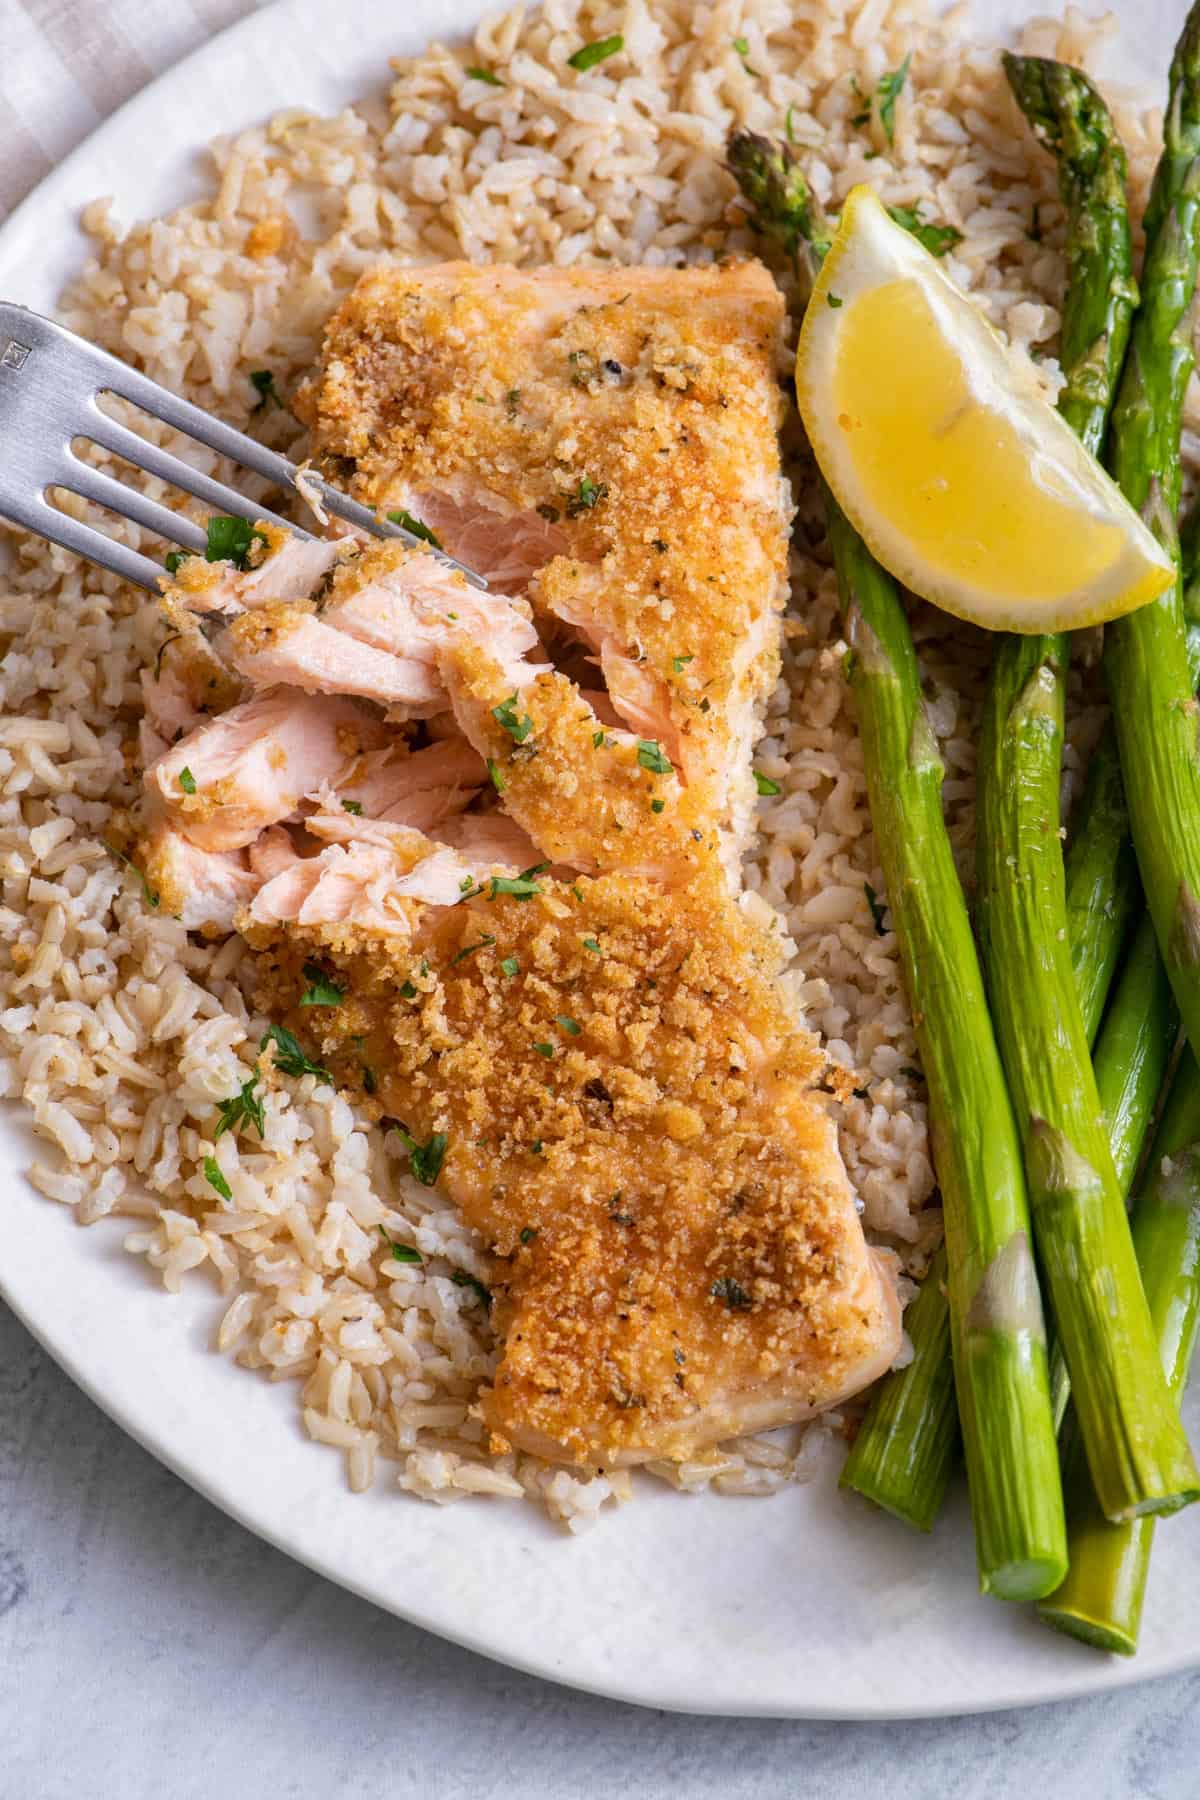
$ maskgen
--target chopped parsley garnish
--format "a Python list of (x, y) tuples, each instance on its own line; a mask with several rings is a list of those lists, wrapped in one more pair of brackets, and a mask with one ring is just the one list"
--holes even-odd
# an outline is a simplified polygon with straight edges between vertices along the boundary
[(578, 885), (573, 884), (569, 890), (579, 904), (583, 904), (583, 895)]
[(873, 920), (876, 933), (883, 936), (885, 932), (884, 920), (885, 906), (879, 901), (876, 891), (869, 882), (864, 882), (864, 892)]
[(911, 62), (911, 52), (898, 68), (882, 77), (876, 88), (880, 123), (890, 145), (894, 144), (894, 117), (896, 101), (906, 82)]
[(120, 850), (116, 846), (106, 842), (105, 846), (118, 862), (138, 876), (142, 886), (144, 899), (149, 906), (157, 909), (160, 904), (160, 894), (151, 888), (145, 875), (128, 854)]
[(515, 977), (519, 972), (519, 960), (515, 957), (507, 957), (501, 961), (500, 967), (505, 976), (511, 979)]
[(826, 296), (826, 303), (832, 309), (838, 309), (843, 305), (843, 301), (841, 297), (829, 290)]
[(669, 546), (668, 542), (660, 538), (656, 538), (652, 540), (652, 547), (659, 555), (667, 553)]
[(520, 405), (522, 390), (518, 388), (512, 388), (506, 392), (505, 401), (507, 414), (510, 419), (515, 417)]
[(505, 791), (506, 782), (503, 774), (494, 760), (488, 756), (486, 763), (488, 774), (494, 788), (499, 795)]
[(442, 549), (441, 543), (433, 530), (405, 509), (387, 513), (387, 519), (420, 540), (426, 542), (436, 549)]
[(602, 955), (601, 948), (597, 940), (593, 937), (585, 937), (582, 941), (584, 948), (590, 952), (597, 955)]
[(531, 1154), (538, 1155), (543, 1154), (544, 1144), (542, 1139), (536, 1139), (531, 1146)]
[(533, 731), (533, 723), (528, 713), (519, 718), (516, 709), (517, 697), (515, 691), (510, 697), (492, 710), (492, 715), (498, 723), (518, 745), (523, 744)]
[(723, 1300), (730, 1310), (749, 1310), (752, 1305), (751, 1295), (733, 1277), (721, 1277), (714, 1281), (709, 1291), (711, 1296)]
[(169, 574), (175, 575), (188, 552), (172, 551), (167, 554), (164, 560), (164, 566)]
[(751, 66), (748, 60), (750, 46), (747, 40), (743, 35), (732, 39), (732, 46), (742, 62), (746, 73), (753, 77), (758, 78), (759, 72)]
[(481, 949), (495, 944), (496, 938), (492, 935), (484, 933), (478, 941), (461, 949), (451, 960), (450, 967), (454, 966)]
[(260, 413), (271, 403), (281, 407), (283, 403), (275, 385), (275, 378), (272, 371), (265, 369), (250, 371), (249, 382), (260, 397), (251, 411), (255, 414)]
[(788, 142), (793, 145), (798, 141), (794, 131), (794, 117), (796, 110), (794, 103), (788, 106), (785, 117), (785, 134)]
[(556, 1015), (556, 1024), (570, 1036), (577, 1036), (581, 1034), (582, 1028), (576, 1020), (567, 1015)]
[(606, 742), (606, 735), (605, 730), (601, 729), (594, 732), (592, 736), (592, 741), (593, 749), (597, 749), (603, 747)]
[(338, 1006), (345, 997), (345, 991), (314, 962), (306, 962), (303, 967), (304, 978), (311, 984), (302, 995), (299, 1003), (302, 1007), (315, 1006)]
[(380, 1224), (378, 1228), (386, 1244), (390, 1247), (393, 1259), (402, 1264), (420, 1264), (424, 1261), (421, 1253), (414, 1247), (392, 1239), (384, 1226)]
[(676, 674), (681, 673), (687, 664), (694, 660), (694, 653), (673, 656), (672, 663), (673, 670)]
[(477, 66), (467, 67), (464, 72), (468, 79), (478, 81), (487, 85), (502, 88), (506, 86), (505, 82), (488, 69)]
[(363, 816), (363, 806), (361, 802), (349, 799), (343, 799), (342, 804), (343, 810), (354, 816)]
[(365, 1063), (362, 1067), (362, 1079), (364, 1090), (368, 1096), (373, 1096), (377, 1090), (377, 1079), (373, 1068)]
[(179, 773), (179, 785), (183, 792), (189, 795), (194, 795), (197, 790), (197, 785), (194, 777), (189, 768), (185, 766)]
[(233, 1197), (232, 1191), (215, 1157), (207, 1156), (203, 1162), (203, 1172), (208, 1183), (222, 1198), (228, 1201), (232, 1201)]
[(623, 50), (624, 46), (624, 37), (620, 34), (616, 34), (584, 45), (567, 58), (568, 65), (578, 72), (585, 72)]
[(543, 1041), (533, 1043), (533, 1048), (536, 1053), (547, 1059), (552, 1059), (555, 1053), (555, 1046), (551, 1043)]
[(595, 483), (586, 473), (581, 479), (576, 490), (566, 501), (565, 509), (568, 517), (573, 518), (593, 509), (608, 493), (608, 486), (605, 482)]
[(219, 1122), (213, 1135), (216, 1142), (226, 1131), (253, 1125), (261, 1139), (264, 1134), (265, 1123), (262, 1100), (255, 1093), (258, 1078), (257, 1071), (243, 1083), (240, 1092), (217, 1103)]
[(467, 876), (460, 880), (459, 886), (461, 894), (466, 895), (475, 893), (480, 891), (475, 882), (473, 877)]
[(283, 1074), (296, 1078), (311, 1074), (332, 1086), (332, 1077), (327, 1068), (309, 1058), (294, 1035), (285, 1028), (276, 1024), (271, 1024), (260, 1041), (260, 1050), (266, 1049), (269, 1043), (274, 1045), (273, 1065)]
[(544, 862), (534, 866), (515, 877), (494, 876), (490, 878), (489, 898), (493, 899), (502, 894), (525, 900), (541, 893), (541, 889), (534, 877), (550, 866)]
[(231, 516), (214, 516), (209, 519), (207, 527), (207, 542), (204, 554), (207, 562), (229, 561), (241, 572), (249, 569), (248, 555), (256, 539), (266, 544), (268, 540), (265, 533), (243, 518)]
[(524, 1227), (520, 1233), (520, 1241), (523, 1245), (527, 1245), (533, 1241), (538, 1234), (537, 1228), (529, 1227)]
[(780, 784), (755, 769), (754, 776), (757, 791), (760, 796), (776, 796), (782, 792)]
[(656, 798), (651, 801), (651, 809), (653, 813), (660, 814), (665, 810), (665, 801), (660, 798)]
[(557, 523), (561, 515), (560, 509), (551, 504), (541, 503), (535, 509), (542, 518), (551, 523)]
[(398, 1133), (409, 1152), (410, 1171), (421, 1185), (431, 1187), (435, 1185), (442, 1168), (448, 1143), (448, 1136), (444, 1133), (434, 1133), (424, 1146), (418, 1143), (398, 1120), (393, 1127)]
[(401, 997), (408, 999), (412, 999), (416, 997), (417, 990), (411, 980), (406, 980), (401, 986), (399, 990)]
[(489, 1289), (474, 1276), (461, 1269), (452, 1272), (451, 1278), (455, 1286), (472, 1289), (485, 1309), (490, 1309), (493, 1297)]
[(670, 774), (673, 770), (673, 765), (656, 740), (639, 740), (637, 746), (637, 761), (641, 767), (655, 774)]
[(941, 258), (962, 241), (963, 234), (952, 226), (922, 222), (918, 208), (889, 206), (887, 210), (892, 219), (907, 231), (935, 257)]

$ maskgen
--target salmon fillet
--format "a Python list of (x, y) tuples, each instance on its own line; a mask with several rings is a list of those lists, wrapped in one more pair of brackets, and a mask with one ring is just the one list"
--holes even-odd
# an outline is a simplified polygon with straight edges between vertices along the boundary
[[(856, 1392), (892, 1364), (901, 1338), (893, 1258), (866, 1245), (830, 1120), (814, 1092), (824, 1057), (783, 1003), (778, 933), (753, 922), (740, 890), (739, 850), (755, 804), (750, 752), (776, 675), (789, 509), (777, 459), (779, 296), (761, 268), (518, 272), (451, 267), (371, 272), (335, 316), (304, 404), (321, 447), (371, 506), (410, 514), (494, 583), (482, 594), (425, 549), (344, 539), (299, 550), (263, 526), (243, 570), (186, 558), (164, 605), (183, 642), (198, 633), (237, 701), (211, 720), (178, 668), (153, 694), (160, 726), (184, 731), (147, 769), (150, 823), (143, 853), (165, 882), (187, 880), (185, 920), (242, 932), (256, 951), (260, 1005), (304, 1038), (348, 1087), (373, 1070), (367, 1109), (401, 1120), (493, 1255), (493, 1315), (503, 1350), (481, 1406), (494, 1440), (584, 1467), (686, 1456), (723, 1437), (810, 1416)], [(338, 1005), (300, 1007), (315, 960), (344, 997)]]

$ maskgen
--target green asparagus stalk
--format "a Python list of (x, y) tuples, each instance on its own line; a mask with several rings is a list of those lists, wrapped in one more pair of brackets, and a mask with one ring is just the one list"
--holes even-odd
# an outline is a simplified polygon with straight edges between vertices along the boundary
[[(1182, 587), (1178, 579), (1167, 594), (1107, 630), (1104, 659), (1141, 880), (1165, 964), (1189, 1037), (1200, 1044), (1200, 761), (1196, 753), (1196, 708), (1189, 669)], [(1189, 15), (1172, 61), (1164, 143), (1145, 220), (1146, 244), (1141, 301), (1114, 411), (1109, 450), (1110, 471), (1166, 549), (1178, 556), (1176, 521), (1180, 490), (1179, 441), (1184, 394), (1192, 371), (1191, 318), (1200, 249), (1200, 4)]]
[(1107, 1127), (1109, 1147), (1122, 1197), (1130, 1192), (1178, 1037), (1179, 1015), (1157, 948), (1152, 920), (1143, 913), (1124, 962), (1092, 1058), (1098, 1095)]
[[(1144, 912), (1122, 969), (1095, 1046), (1093, 1061), (1098, 1098), (1104, 1115), (1118, 1187), (1123, 1198), (1130, 1193), (1178, 1037), (1178, 1012), (1159, 956), (1152, 921)], [(1051, 1348), (1051, 1390), (1056, 1424), (1061, 1425), (1069, 1401), (1070, 1384), (1060, 1342)]]
[(872, 818), (929, 1093), (933, 1152), (945, 1214), (952, 1358), (982, 1587), (1001, 1598), (1020, 1600), (1042, 1593), (1064, 1558), (1062, 1502), (1048, 1386), (1045, 1329), (1032, 1253), (1019, 1143), (987, 1007), (970, 922), (952, 856), (941, 805), (942, 766), (925, 711), (910, 630), (895, 583), (878, 565), (829, 497), (829, 525), (851, 663), (849, 677), (856, 700)]
[(1115, 737), (1109, 727), (1094, 752), (1066, 860), (1066, 922), (1076, 988), (1088, 1042), (1094, 1044), (1115, 973), (1133, 921), (1143, 907), (1141, 886), (1129, 831), (1129, 822)]
[[(1183, 1395), (1200, 1317), (1200, 1071), (1189, 1049), (1182, 1057), (1155, 1138), (1134, 1216), (1134, 1243), (1167, 1381), (1176, 1400)], [(1061, 1587), (1039, 1605), (1039, 1614), (1053, 1626), (1099, 1648), (1130, 1656), (1136, 1651), (1155, 1522), (1151, 1516), (1113, 1525), (1100, 1513), (1077, 1440), (1066, 1451), (1066, 1479), (1072, 1516), (1070, 1569)]]
[[(1060, 1480), (1050, 1407), (1042, 1307), (1030, 1249), (1029, 1216), (1017, 1134), (988, 1012), (966, 904), (954, 865), (941, 804), (942, 767), (925, 709), (910, 629), (898, 590), (827, 493), (827, 516), (849, 654), (849, 677), (856, 699), (872, 817), (929, 1092), (932, 1139), (946, 1219), (947, 1280), (954, 1374), (970, 1491), (981, 1588), (1015, 1601), (1038, 1596), (1061, 1579), (1065, 1551)], [(729, 142), (729, 160), (759, 228), (783, 243), (803, 276), (827, 235), (789, 148), (738, 131)]]
[(839, 1486), (855, 1491), (922, 1531), (932, 1530), (957, 1456), (959, 1435), (952, 1366), (946, 1247), (941, 1245), (917, 1294), (905, 1313), (905, 1327), (913, 1349), (913, 1361), (885, 1377), (875, 1391), (871, 1406), (843, 1465)]

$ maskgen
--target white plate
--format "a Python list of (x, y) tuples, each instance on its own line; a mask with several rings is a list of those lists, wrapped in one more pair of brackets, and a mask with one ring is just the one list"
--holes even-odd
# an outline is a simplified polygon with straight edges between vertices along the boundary
[[(767, 1500), (680, 1496), (649, 1482), (638, 1502), (570, 1541), (524, 1503), (468, 1502), (442, 1510), (415, 1502), (382, 1483), (364, 1497), (346, 1492), (340, 1459), (311, 1445), (299, 1428), (294, 1395), (238, 1372), (208, 1351), (216, 1307), (207, 1289), (169, 1299), (120, 1248), (122, 1227), (82, 1229), (22, 1180), (31, 1138), (11, 1112), (0, 1120), (4, 1221), (0, 1244), (0, 1291), (37, 1337), (94, 1400), (157, 1457), (250, 1529), (325, 1575), (399, 1615), (524, 1670), (628, 1700), (685, 1711), (828, 1718), (918, 1716), (1025, 1704), (1111, 1688), (1200, 1661), (1200, 1523), (1192, 1513), (1159, 1529), (1141, 1653), (1133, 1663), (1102, 1657), (977, 1594), (968, 1517), (960, 1495), (931, 1537), (921, 1538), (836, 1491), (833, 1463), (813, 1485)], [(58, 169), (0, 231), (0, 294), (47, 310), (85, 250), (74, 220), (85, 200), (112, 192), (125, 218), (176, 204), (198, 188), (197, 144), (288, 104), (329, 110), (383, 84), (387, 56), (465, 27), (482, 10), (478, 0), (410, 0), (396, 9), (371, 0), (285, 0), (220, 36), (126, 106)], [(1160, 79), (1183, 2), (1122, 0), (1131, 32), (1123, 71)], [(998, 26), (1039, 7), (1001, 0), (979, 19)], [(1190, 1424), (1200, 1439), (1200, 1406), (1193, 1395)]]

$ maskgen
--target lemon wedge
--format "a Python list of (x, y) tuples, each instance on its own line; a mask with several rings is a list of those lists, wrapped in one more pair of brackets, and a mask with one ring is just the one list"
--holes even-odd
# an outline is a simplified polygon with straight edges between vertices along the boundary
[(952, 614), (989, 628), (1028, 633), (1074, 629), (1116, 618), (1154, 599), (1174, 580), (1174, 564), (1109, 478), (1042, 394), (1031, 372), (911, 235), (892, 221), (869, 187), (852, 190), (806, 311), (797, 351), (796, 386), (799, 406), (821, 470), (842, 508), (880, 562), (911, 590)]

